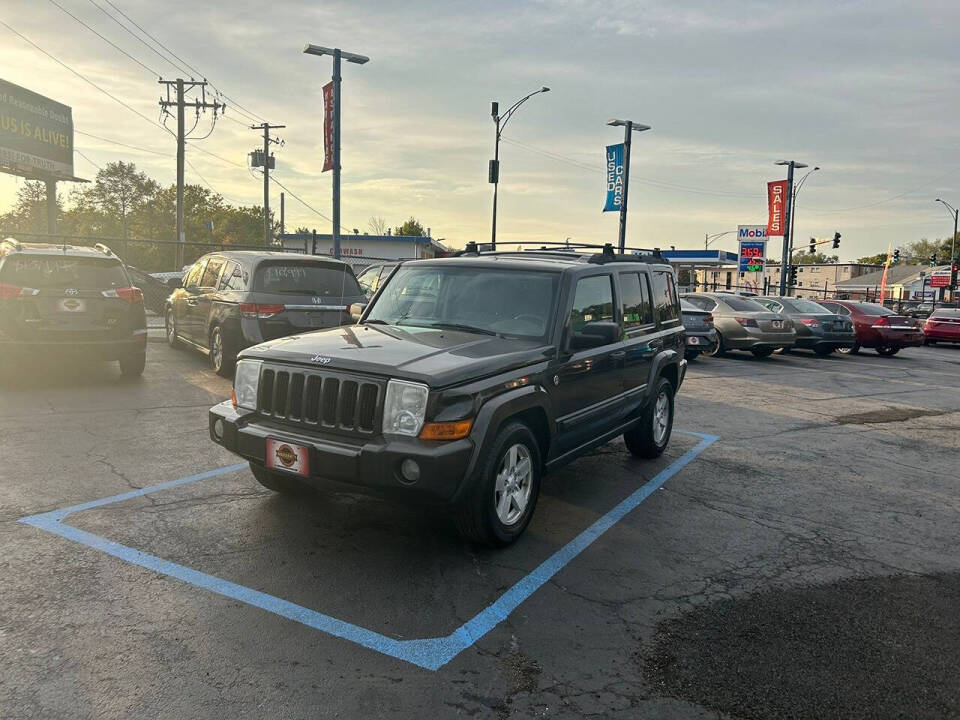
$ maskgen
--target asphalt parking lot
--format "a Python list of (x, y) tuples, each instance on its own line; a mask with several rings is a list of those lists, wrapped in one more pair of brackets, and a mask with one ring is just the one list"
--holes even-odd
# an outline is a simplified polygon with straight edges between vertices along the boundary
[[(5, 718), (610, 717), (960, 717), (956, 659), (960, 654), (957, 466), (960, 458), (960, 347), (909, 348), (894, 357), (817, 357), (802, 351), (761, 360), (745, 354), (693, 362), (678, 400), (676, 429), (668, 454), (654, 463), (635, 460), (616, 442), (548, 477), (532, 526), (517, 544), (503, 551), (478, 551), (459, 539), (444, 516), (353, 496), (279, 497), (262, 490), (244, 468), (196, 475), (236, 465), (236, 459), (207, 440), (206, 410), (231, 392), (198, 355), (172, 350), (151, 336), (146, 373), (138, 382), (121, 381), (116, 366), (48, 362), (6, 368), (0, 388), (0, 525), (0, 716)], [(81, 504), (68, 517), (19, 521)]]

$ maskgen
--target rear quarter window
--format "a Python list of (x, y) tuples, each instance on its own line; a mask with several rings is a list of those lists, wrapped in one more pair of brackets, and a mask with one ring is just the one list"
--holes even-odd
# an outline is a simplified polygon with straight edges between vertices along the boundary
[(679, 300), (672, 273), (664, 271), (656, 271), (651, 272), (653, 308), (655, 317), (658, 323), (662, 324), (676, 322), (680, 317)]

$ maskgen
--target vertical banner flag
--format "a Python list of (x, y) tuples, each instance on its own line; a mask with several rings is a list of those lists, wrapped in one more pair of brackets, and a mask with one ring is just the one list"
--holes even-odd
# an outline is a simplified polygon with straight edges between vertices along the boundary
[(324, 139), (324, 163), (322, 169), (322, 173), (332, 169), (333, 165), (333, 118), (334, 110), (333, 87), (334, 83), (332, 81), (323, 86), (322, 90), (324, 105), (324, 121), (323, 125)]
[(880, 293), (878, 303), (882, 305), (885, 293), (888, 277), (888, 273), (892, 260), (892, 245), (888, 245), (888, 254), (883, 273), (881, 282)]
[(768, 182), (768, 203), (769, 213), (766, 231), (767, 236), (782, 236), (786, 235), (786, 230), (784, 227), (784, 216), (785, 204), (787, 200), (787, 180)]
[(766, 226), (738, 226), (739, 250), (739, 272), (763, 272), (765, 263), (766, 251)]
[(615, 211), (620, 211), (622, 206), (624, 181), (624, 143), (606, 146), (606, 186), (607, 190), (606, 202), (602, 212)]

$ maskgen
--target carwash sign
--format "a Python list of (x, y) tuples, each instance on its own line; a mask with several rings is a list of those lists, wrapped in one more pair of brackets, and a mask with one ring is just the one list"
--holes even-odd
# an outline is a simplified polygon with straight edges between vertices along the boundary
[(606, 200), (603, 212), (614, 211), (620, 211), (623, 203), (624, 175), (624, 143), (606, 146), (606, 185), (607, 189)]
[(767, 230), (765, 226), (738, 226), (739, 252), (739, 272), (763, 272), (765, 263)]
[(0, 164), (5, 170), (29, 177), (73, 178), (73, 128), (71, 108), (7, 81), (0, 80)]

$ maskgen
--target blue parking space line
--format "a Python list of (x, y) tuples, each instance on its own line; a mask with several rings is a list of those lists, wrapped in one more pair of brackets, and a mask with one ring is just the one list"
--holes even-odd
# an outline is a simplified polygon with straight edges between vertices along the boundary
[(514, 610), (594, 542), (719, 438), (712, 435), (680, 430), (676, 433), (700, 438), (700, 442), (597, 520), (475, 616), (446, 637), (399, 640), (253, 589), (149, 554), (65, 524), (63, 520), (72, 513), (106, 505), (244, 469), (248, 464), (241, 463), (66, 508), (21, 518), (21, 522), (52, 533), (133, 564), (281, 616), (337, 637), (429, 670), (436, 671), (479, 640), (510, 615)]

